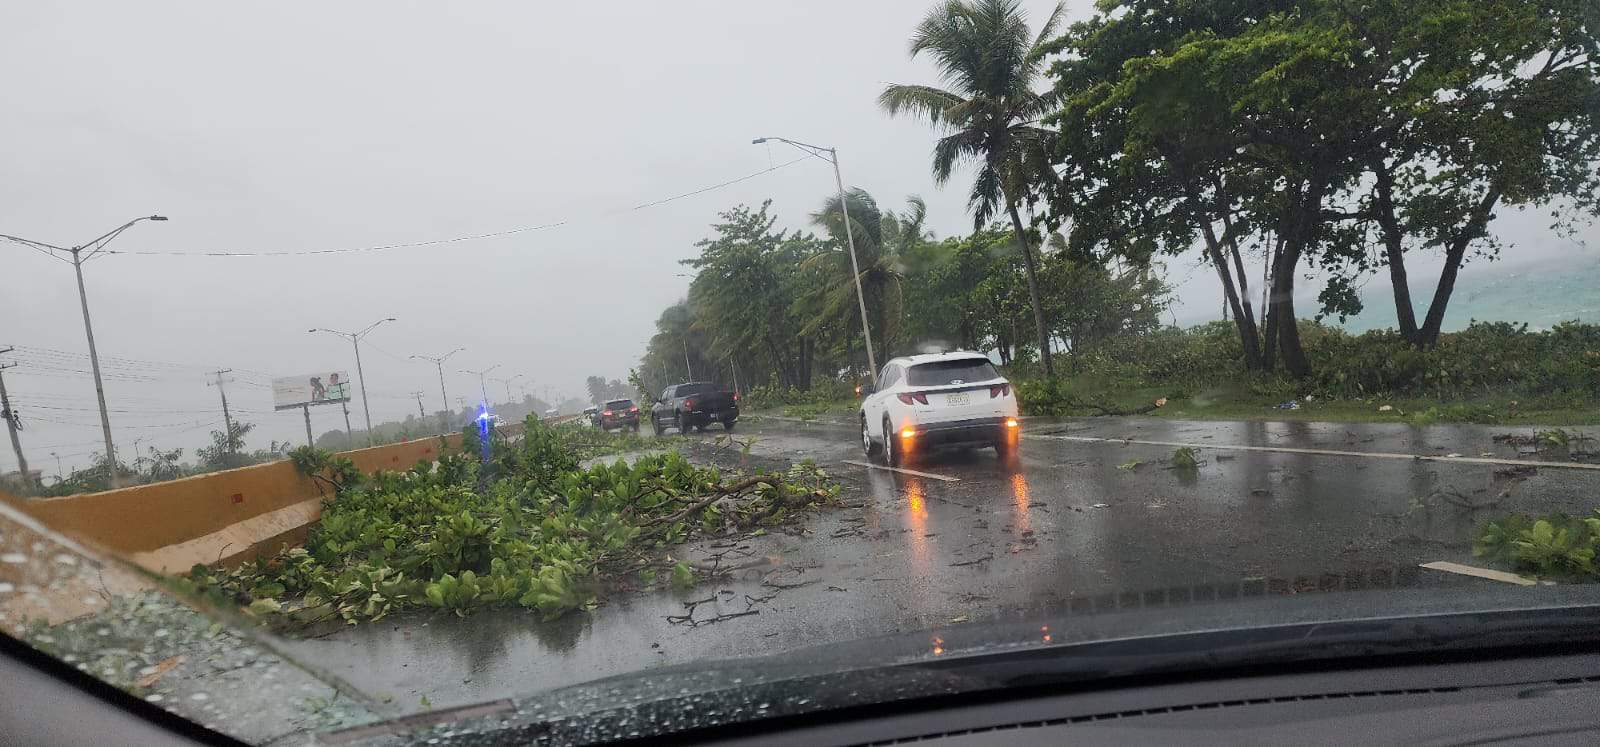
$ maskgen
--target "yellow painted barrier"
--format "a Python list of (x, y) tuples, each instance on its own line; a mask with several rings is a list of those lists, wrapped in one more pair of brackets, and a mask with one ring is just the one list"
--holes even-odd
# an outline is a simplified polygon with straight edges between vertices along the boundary
[[(69, 537), (130, 558), (149, 570), (169, 573), (187, 571), (194, 563), (233, 563), (301, 541), (319, 517), (325, 488), (298, 473), (289, 461), (280, 461), (163, 482), (109, 491), (55, 498), (25, 499), (0, 492), (0, 499)], [(365, 473), (405, 470), (461, 448), (461, 433), (341, 452)], [(502, 429), (509, 434), (520, 426)]]

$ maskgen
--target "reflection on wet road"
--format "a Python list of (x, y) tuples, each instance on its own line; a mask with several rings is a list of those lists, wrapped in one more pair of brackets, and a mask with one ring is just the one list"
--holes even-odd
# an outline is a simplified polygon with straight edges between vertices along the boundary
[[(1516, 451), (1493, 443), (1492, 429), (1452, 426), (1429, 428), (1303, 423), (1204, 423), (1111, 419), (1030, 424), (1015, 465), (1002, 464), (990, 449), (914, 455), (907, 469), (959, 480), (954, 482), (850, 464), (862, 460), (854, 429), (846, 426), (765, 421), (740, 424), (753, 458), (816, 461), (846, 485), (841, 506), (811, 517), (801, 529), (724, 541), (766, 564), (682, 594), (614, 595), (596, 612), (544, 623), (521, 609), (486, 612), (467, 617), (417, 616), (344, 630), (326, 638), (292, 642), (289, 650), (406, 711), (425, 696), (435, 707), (535, 691), (664, 664), (762, 654), (888, 633), (925, 630), (1001, 615), (1143, 599), (1152, 590), (1169, 599), (1203, 588), (1236, 588), (1247, 582), (1285, 589), (1338, 588), (1430, 560), (1471, 561), (1469, 531), (1484, 516), (1446, 506), (1417, 508), (1418, 500), (1443, 489), (1482, 497), (1510, 510), (1589, 512), (1600, 474), (1549, 468), (1514, 475), (1489, 464), (1202, 447), (1197, 470), (1171, 469), (1172, 448), (1137, 441), (1284, 447), (1290, 449), (1518, 458)], [(666, 617), (684, 614), (684, 600), (711, 597), (696, 615), (757, 609), (760, 613), (700, 627), (670, 624)], [(1441, 586), (1489, 582), (1423, 572), (1424, 583)], [(1105, 440), (1071, 441), (1042, 437), (1053, 433)]]

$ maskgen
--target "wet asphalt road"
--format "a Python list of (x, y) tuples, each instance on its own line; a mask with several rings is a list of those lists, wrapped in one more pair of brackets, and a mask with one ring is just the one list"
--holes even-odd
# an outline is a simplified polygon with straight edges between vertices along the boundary
[[(1425, 588), (1497, 583), (1416, 568), (1432, 559), (1472, 563), (1469, 538), (1474, 524), (1499, 512), (1591, 511), (1600, 471), (1464, 462), (1460, 459), (1561, 460), (1562, 454), (1527, 454), (1492, 439), (1509, 429), (1489, 427), (1237, 422), (1220, 423), (1108, 418), (1026, 422), (1019, 463), (1007, 467), (989, 449), (920, 455), (907, 467), (941, 479), (849, 464), (863, 459), (855, 430), (847, 424), (760, 419), (743, 421), (734, 436), (751, 439), (750, 459), (770, 468), (784, 460), (814, 459), (845, 485), (841, 506), (822, 511), (788, 532), (702, 543), (688, 550), (691, 559), (742, 569), (684, 593), (612, 594), (596, 612), (545, 622), (522, 610), (498, 610), (460, 619), (445, 615), (413, 615), (285, 644), (287, 653), (353, 685), (386, 710), (407, 712), (523, 694), (660, 665), (761, 654), (895, 632), (918, 631), (1025, 611), (1123, 603), (1141, 592), (1182, 588), (1235, 589), (1251, 583), (1280, 592), (1393, 583)], [(1194, 444), (1202, 464), (1192, 473), (1168, 468), (1175, 443)], [(698, 458), (737, 462), (737, 454), (710, 445), (721, 429), (713, 427), (691, 451)], [(692, 620), (672, 620), (695, 602)]]

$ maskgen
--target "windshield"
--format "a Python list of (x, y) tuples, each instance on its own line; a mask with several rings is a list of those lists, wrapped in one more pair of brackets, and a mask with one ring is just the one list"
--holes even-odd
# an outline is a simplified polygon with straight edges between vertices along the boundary
[(907, 374), (907, 383), (913, 386), (938, 386), (987, 381), (1000, 378), (992, 364), (987, 361), (978, 359), (963, 359), (919, 364), (910, 367)]
[[(721, 717), (754, 720), (805, 708), (864, 706), (883, 691), (849, 680), (1011, 650), (1017, 657), (1111, 639), (1370, 616), (1565, 604), (1600, 577), (1600, 20), (1591, 1), (926, 0), (892, 3), (329, 3), (300, 7), (153, 2), (21, 3), (0, 27), (9, 111), (0, 128), (0, 368), (0, 631), (147, 702), (251, 743), (355, 740), (338, 730), (478, 707), (581, 727), (598, 709), (714, 694)], [(798, 672), (828, 697), (758, 695)], [(677, 711), (637, 720), (645, 738), (688, 727)]]

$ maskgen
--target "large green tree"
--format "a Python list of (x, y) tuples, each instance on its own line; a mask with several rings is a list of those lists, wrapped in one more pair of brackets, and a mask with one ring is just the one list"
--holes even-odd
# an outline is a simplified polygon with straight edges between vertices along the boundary
[(968, 200), (975, 227), (981, 229), (1001, 210), (1009, 217), (1024, 259), (1037, 341), (1047, 375), (1054, 373), (1045, 317), (1040, 299), (1036, 262), (1028, 231), (1018, 211), (1037, 181), (1049, 175), (1036, 167), (1053, 136), (1038, 123), (1056, 107), (1053, 94), (1036, 92), (1043, 66), (1043, 42), (1054, 34), (1063, 10), (1058, 4), (1035, 34), (1031, 34), (1018, 0), (947, 0), (929, 13), (912, 34), (909, 54), (932, 57), (946, 87), (897, 84), (886, 87), (878, 103), (891, 115), (908, 114), (923, 118), (943, 133), (933, 149), (933, 175), (939, 184), (947, 182), (959, 166), (974, 165), (977, 172)]
[[(1370, 189), (1362, 200), (1358, 216), (1383, 248), (1379, 262), (1388, 268), (1401, 335), (1421, 347), (1436, 345), (1459, 270), (1474, 255), (1494, 257), (1503, 245), (1489, 228), (1498, 207), (1539, 205), (1553, 208), (1562, 228), (1593, 216), (1600, 193), (1600, 5), (1591, 0), (1390, 0), (1374, 4), (1360, 30), (1370, 52), (1384, 63), (1387, 76), (1374, 82), (1388, 98), (1387, 119), (1376, 122), (1387, 138), (1363, 157)], [(1445, 261), (1419, 323), (1411, 295), (1405, 255), (1423, 251), (1439, 252)]]
[[(1064, 107), (1054, 119), (1060, 133), (1050, 223), (1074, 219), (1074, 249), (1144, 259), (1157, 252), (1180, 253), (1198, 244), (1217, 273), (1241, 336), (1247, 366), (1272, 367), (1278, 356), (1295, 376), (1310, 372), (1295, 323), (1294, 284), (1307, 263), (1336, 270), (1321, 295), (1322, 313), (1358, 311), (1353, 278), (1383, 261), (1390, 268), (1403, 333), (1422, 346), (1435, 341), (1456, 273), (1472, 246), (1491, 253), (1496, 245), (1486, 231), (1495, 205), (1504, 199), (1527, 205), (1561, 198), (1592, 211), (1594, 188), (1594, 4), (1565, 0), (1526, 2), (1463, 0), (1384, 1), (1358, 4), (1337, 0), (1222, 0), (1210, 4), (1169, 0), (1129, 0), (1102, 6), (1104, 12), (1051, 46), (1065, 53), (1053, 70)], [(1403, 254), (1418, 249), (1442, 250), (1446, 264), (1423, 324), (1413, 320)], [(1257, 333), (1240, 247), (1260, 246), (1269, 270), (1265, 327)]]

